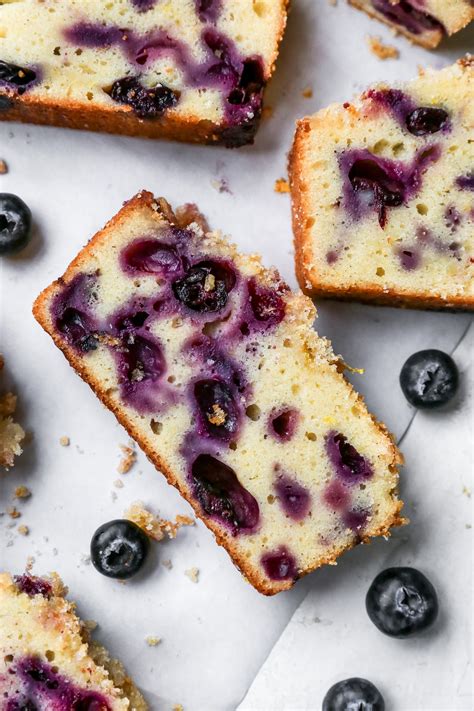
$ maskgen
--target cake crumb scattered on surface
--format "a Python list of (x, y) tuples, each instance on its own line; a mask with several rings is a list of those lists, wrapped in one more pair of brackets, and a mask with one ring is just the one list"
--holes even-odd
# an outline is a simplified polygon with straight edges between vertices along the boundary
[(127, 445), (120, 445), (120, 450), (122, 451), (123, 455), (118, 467), (118, 472), (122, 474), (128, 473), (134, 464), (136, 460), (137, 456), (133, 446)]
[(172, 707), (172, 711), (184, 711), (184, 707), (180, 704), (176, 704)]
[(61, 436), (59, 440), (60, 445), (64, 447), (68, 447), (70, 444), (70, 438), (67, 436)]
[(302, 94), (303, 97), (308, 99), (313, 97), (313, 89), (309, 86), (308, 86), (303, 89)]
[(463, 488), (462, 493), (469, 498), (471, 498), (472, 492), (470, 488), (465, 486), (463, 486)]
[(14, 497), (18, 499), (25, 499), (30, 497), (31, 495), (31, 491), (26, 487), (27, 486), (21, 485), (17, 487), (16, 487), (14, 491)]
[(280, 178), (275, 181), (274, 187), (274, 191), (278, 193), (288, 193), (290, 192), (290, 188), (288, 180), (284, 178)]
[(116, 488), (123, 488), (124, 486), (124, 484), (122, 480), (118, 479), (113, 482), (113, 483)]
[(396, 47), (392, 45), (386, 44), (382, 41), (380, 37), (374, 36), (367, 36), (367, 41), (370, 51), (381, 60), (393, 59), (397, 59), (399, 56), (399, 51)]
[(227, 178), (223, 177), (217, 179), (211, 180), (211, 184), (219, 193), (224, 194), (222, 193), (232, 194)]
[(29, 533), (29, 527), (26, 525), (19, 525), (17, 531), (18, 529), (18, 533), (23, 536), (27, 536)]
[(194, 567), (185, 571), (185, 575), (194, 583), (198, 583), (199, 579), (199, 569), (195, 567)]
[(17, 518), (21, 517), (21, 512), (17, 510), (15, 506), (13, 506), (7, 508), (7, 514), (13, 519), (17, 519)]
[(127, 510), (124, 515), (127, 519), (132, 521), (142, 529), (151, 538), (157, 541), (161, 541), (166, 536), (171, 539), (175, 538), (179, 529), (183, 526), (190, 526), (195, 525), (195, 520), (187, 516), (177, 515), (174, 522), (162, 519), (145, 508), (142, 502), (134, 502)]
[[(22, 427), (13, 420), (12, 416), (15, 412), (17, 401), (16, 396), (9, 392), (0, 396), (0, 466), (8, 469), (14, 466), (14, 458), (22, 453), (21, 444), (25, 438), (26, 434)], [(4, 366), (4, 360), (0, 353), (0, 372)]]
[(161, 638), (154, 636), (147, 636), (146, 638), (146, 642), (149, 647), (153, 647), (157, 646), (162, 642)]
[(167, 559), (162, 561), (162, 565), (169, 570), (171, 570), (173, 566), (172, 561), (169, 559)]
[(2, 175), (8, 173), (8, 166), (5, 160), (1, 159), (0, 160), (0, 175)]

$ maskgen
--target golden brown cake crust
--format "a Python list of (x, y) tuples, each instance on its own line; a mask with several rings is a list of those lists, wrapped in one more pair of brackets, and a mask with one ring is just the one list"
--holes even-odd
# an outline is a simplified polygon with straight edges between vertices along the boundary
[[(295, 271), (298, 282), (303, 292), (311, 297), (349, 301), (417, 309), (464, 311), (474, 311), (474, 297), (467, 295), (452, 295), (448, 299), (436, 294), (431, 295), (424, 291), (405, 291), (401, 293), (395, 289), (363, 285), (347, 287), (325, 284), (323, 288), (314, 283), (315, 269), (312, 258), (312, 241), (311, 229), (313, 225), (312, 210), (308, 195), (308, 190), (305, 180), (305, 153), (312, 127), (311, 116), (297, 121), (294, 140), (289, 156), (288, 167), (292, 204), (292, 224), (294, 237), (295, 259)], [(470, 71), (473, 65), (473, 58), (468, 55), (457, 62), (460, 67)]]
[[(95, 234), (83, 250), (71, 263), (62, 277), (55, 281), (41, 293), (34, 303), (33, 312), (36, 319), (53, 340), (82, 379), (87, 382), (101, 402), (110, 409), (129, 434), (138, 444), (155, 467), (164, 474), (169, 484), (177, 488), (183, 497), (192, 507), (195, 513), (214, 534), (216, 541), (230, 553), (233, 561), (242, 573), (259, 592), (265, 595), (272, 595), (293, 586), (294, 580), (272, 582), (264, 577), (245, 557), (241, 555), (231, 539), (224, 536), (220, 525), (204, 515), (197, 501), (193, 500), (181, 485), (173, 471), (168, 467), (159, 454), (149, 446), (100, 382), (89, 374), (72, 347), (62, 340), (52, 325), (49, 310), (49, 300), (52, 293), (80, 266), (100, 244), (108, 240), (108, 233), (144, 205), (155, 212), (163, 212), (169, 217), (169, 206), (163, 198), (155, 198), (151, 192), (143, 191), (125, 203), (123, 207), (106, 225), (102, 230)], [(403, 525), (407, 521), (399, 514), (403, 506), (403, 501), (395, 501), (392, 517), (386, 520), (379, 530), (371, 532), (370, 536), (389, 536), (391, 527)], [(349, 545), (344, 545), (325, 559), (319, 560), (317, 564), (300, 571), (299, 578), (326, 564), (334, 564), (341, 553), (360, 542), (368, 543), (370, 538), (363, 535)], [(384, 437), (389, 437), (391, 458), (389, 469), (395, 472), (403, 459), (386, 427), (371, 416), (373, 421)], [(347, 387), (353, 390), (351, 384), (347, 382)], [(362, 396), (358, 395), (358, 399), (363, 402)]]
[[(89, 105), (81, 102), (53, 100), (26, 93), (20, 96), (11, 91), (3, 89), (0, 98), (7, 101), (5, 106), (0, 105), (0, 120), (53, 126), (146, 138), (174, 140), (191, 143), (239, 146), (250, 141), (242, 137), (246, 125), (238, 125), (216, 124), (208, 120), (203, 120), (191, 114), (178, 116), (165, 112), (160, 118), (150, 119), (139, 118), (130, 107), (122, 106)], [(265, 73), (265, 82), (269, 81), (273, 73), (286, 26), (290, 0), (279, 0), (281, 7), (281, 16), (274, 54)], [(258, 128), (258, 119), (249, 133), (252, 139)]]

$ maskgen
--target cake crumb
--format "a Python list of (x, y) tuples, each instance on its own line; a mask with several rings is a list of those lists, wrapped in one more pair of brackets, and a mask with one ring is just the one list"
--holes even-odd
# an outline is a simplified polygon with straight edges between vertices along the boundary
[(280, 178), (275, 181), (274, 187), (274, 191), (278, 193), (288, 193), (290, 192), (290, 188), (288, 180), (284, 178)]
[(26, 486), (22, 485), (19, 486), (14, 489), (14, 498), (21, 499), (25, 499), (30, 497), (31, 495), (31, 491)]
[(185, 575), (194, 583), (198, 583), (199, 579), (199, 574), (200, 572), (198, 568), (194, 567), (185, 571)]
[(169, 570), (171, 570), (173, 566), (172, 563), (173, 562), (169, 559), (162, 561), (162, 565)]
[(68, 447), (70, 444), (70, 438), (67, 436), (61, 436), (59, 440), (60, 445), (64, 447)]
[(128, 473), (136, 461), (137, 456), (133, 446), (127, 445), (120, 445), (120, 448), (123, 454), (123, 456), (119, 464), (118, 468), (118, 472), (122, 474)]
[(21, 517), (21, 512), (18, 511), (15, 506), (11, 507), (8, 507), (7, 510), (7, 514), (13, 519), (17, 519), (17, 518)]
[(184, 711), (184, 707), (180, 704), (176, 704), (172, 707), (172, 711)]
[(118, 479), (113, 482), (113, 483), (116, 488), (123, 488), (124, 486), (124, 484), (122, 480)]
[(23, 536), (27, 536), (29, 533), (29, 527), (26, 525), (19, 525), (17, 531), (18, 529), (18, 533)]
[(303, 97), (308, 99), (313, 97), (313, 90), (312, 88), (308, 86), (303, 89), (302, 94)]
[(134, 502), (127, 510), (124, 515), (128, 520), (130, 520), (140, 527), (149, 537), (156, 541), (160, 541), (167, 537), (171, 539), (175, 538), (179, 529), (183, 526), (190, 526), (195, 525), (195, 520), (187, 516), (177, 515), (174, 522), (162, 519), (145, 508), (142, 502)]
[(471, 498), (472, 493), (471, 489), (465, 486), (463, 486), (463, 488), (462, 492), (466, 497)]
[(367, 41), (370, 51), (379, 59), (383, 61), (389, 59), (395, 59), (399, 58), (399, 50), (395, 46), (386, 44), (382, 41), (380, 37), (374, 36), (367, 36)]
[[(16, 396), (9, 392), (0, 396), (0, 467), (7, 469), (13, 467), (15, 457), (20, 455), (23, 451), (21, 445), (26, 436), (26, 434), (22, 427), (13, 420), (12, 416), (15, 412), (17, 401)], [(4, 366), (4, 360), (0, 353), (0, 372)]]
[(154, 647), (158, 646), (161, 642), (161, 638), (154, 636), (147, 636), (146, 638), (146, 642), (149, 647)]
[(2, 175), (8, 173), (8, 166), (5, 160), (1, 159), (0, 160), (0, 175)]

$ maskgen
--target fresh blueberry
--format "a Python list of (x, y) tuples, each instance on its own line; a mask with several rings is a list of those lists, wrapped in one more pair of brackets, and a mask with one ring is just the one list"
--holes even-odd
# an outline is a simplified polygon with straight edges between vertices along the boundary
[(422, 136), (435, 133), (447, 126), (449, 119), (449, 114), (444, 110), (439, 108), (427, 107), (420, 107), (411, 112), (406, 119), (406, 125), (409, 132), (416, 136)]
[(400, 384), (403, 392), (408, 401), (415, 407), (425, 409), (440, 407), (452, 399), (458, 389), (459, 376), (456, 364), (448, 354), (435, 349), (427, 349), (416, 353), (409, 357), (403, 366), (400, 373)]
[(409, 567), (388, 568), (377, 575), (370, 587), (366, 597), (366, 609), (371, 620), (380, 631), (392, 637), (405, 638), (423, 631), (433, 624), (438, 614), (438, 603), (436, 591), (430, 581), (418, 570)]
[(228, 266), (210, 260), (201, 262), (191, 267), (183, 277), (173, 282), (172, 286), (175, 297), (191, 310), (202, 313), (218, 311), (225, 307), (229, 293), (235, 285), (236, 280), (235, 273)]
[(23, 93), (26, 88), (35, 81), (37, 76), (35, 72), (31, 69), (3, 61), (0, 61), (0, 82), (17, 87), (18, 93)]
[(238, 428), (239, 416), (238, 408), (235, 402), (231, 388), (221, 380), (211, 379), (197, 381), (194, 386), (194, 397), (199, 409), (201, 422), (205, 432), (212, 436), (227, 440), (236, 434)]
[(130, 106), (139, 118), (154, 118), (160, 115), (167, 109), (171, 108), (177, 104), (179, 98), (179, 94), (168, 87), (160, 83), (151, 88), (144, 87), (136, 77), (126, 77), (125, 78), (115, 81), (110, 91), (110, 97), (116, 102)]
[(384, 699), (378, 690), (371, 682), (361, 678), (351, 678), (339, 682), (333, 685), (329, 690), (324, 698), (322, 706), (322, 711), (384, 711), (385, 707)]
[(118, 519), (106, 523), (99, 527), (92, 537), (91, 546), (91, 559), (94, 566), (100, 573), (108, 577), (120, 579), (127, 579), (137, 574), (144, 564), (149, 548), (149, 540), (143, 530), (134, 523), (125, 519)]
[(16, 195), (8, 193), (0, 193), (0, 255), (17, 253), (24, 248), (30, 240), (31, 234), (32, 219), (31, 212), (27, 205)]

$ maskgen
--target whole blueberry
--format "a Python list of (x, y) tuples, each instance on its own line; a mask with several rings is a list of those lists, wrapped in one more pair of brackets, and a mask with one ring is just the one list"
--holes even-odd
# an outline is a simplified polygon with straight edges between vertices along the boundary
[(405, 638), (420, 633), (432, 625), (438, 616), (438, 601), (436, 592), (430, 581), (418, 570), (408, 567), (395, 567), (384, 570), (375, 578), (368, 591), (366, 598), (366, 609), (371, 620), (380, 631), (392, 637)]
[(32, 220), (31, 212), (27, 205), (16, 195), (8, 193), (0, 193), (0, 255), (16, 253), (24, 248), (30, 240)]
[(441, 351), (433, 349), (427, 349), (416, 353), (409, 357), (403, 366), (400, 373), (400, 384), (405, 397), (414, 407), (427, 409), (439, 407), (451, 400), (457, 391), (459, 378), (457, 366), (449, 355)]
[(443, 109), (432, 107), (419, 107), (410, 113), (406, 119), (406, 125), (409, 132), (416, 136), (422, 136), (435, 133), (447, 126), (449, 119), (448, 113)]
[(322, 706), (322, 711), (384, 711), (385, 707), (384, 699), (378, 690), (371, 682), (361, 678), (349, 678), (333, 685), (329, 690), (324, 698)]
[(91, 541), (91, 559), (94, 566), (100, 573), (108, 577), (120, 579), (127, 579), (135, 575), (140, 570), (144, 563), (149, 549), (149, 539), (142, 529), (134, 523), (125, 519), (118, 519), (106, 523), (99, 527), (94, 534)]

